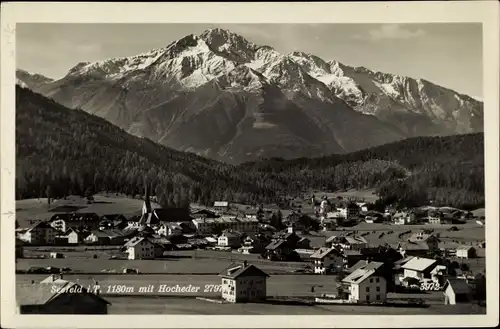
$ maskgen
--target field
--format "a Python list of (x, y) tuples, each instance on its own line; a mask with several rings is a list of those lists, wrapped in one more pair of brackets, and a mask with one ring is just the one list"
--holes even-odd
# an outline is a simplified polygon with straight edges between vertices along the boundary
[(427, 308), (404, 308), (369, 306), (325, 305), (304, 306), (294, 305), (285, 305), (265, 303), (265, 304), (250, 303), (240, 304), (216, 304), (190, 298), (151, 298), (118, 297), (106, 299), (112, 303), (109, 310), (110, 314), (180, 314), (203, 315), (283, 315), (287, 314), (302, 315), (376, 315), (380, 314), (393, 315), (421, 315), (444, 314), (485, 314), (487, 310), (476, 305), (464, 304), (466, 305), (444, 305), (440, 304), (432, 305)]
[[(32, 220), (36, 219), (43, 220), (49, 218), (58, 212), (92, 212), (99, 215), (112, 214), (122, 214), (129, 217), (140, 213), (143, 204), (143, 200), (139, 199), (128, 198), (120, 195), (106, 194), (98, 194), (94, 196), (94, 202), (88, 205), (86, 199), (78, 196), (68, 196), (66, 200), (53, 200), (49, 209), (46, 198), (18, 200), (16, 202), (16, 218), (22, 225), (28, 220)], [(153, 207), (160, 207), (157, 205), (153, 204)]]

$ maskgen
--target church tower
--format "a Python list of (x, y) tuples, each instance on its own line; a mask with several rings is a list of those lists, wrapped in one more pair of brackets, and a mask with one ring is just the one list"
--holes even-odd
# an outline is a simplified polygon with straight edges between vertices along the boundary
[(142, 215), (148, 214), (152, 213), (152, 209), (150, 199), (148, 186), (146, 180), (145, 181), (145, 197), (142, 209)]

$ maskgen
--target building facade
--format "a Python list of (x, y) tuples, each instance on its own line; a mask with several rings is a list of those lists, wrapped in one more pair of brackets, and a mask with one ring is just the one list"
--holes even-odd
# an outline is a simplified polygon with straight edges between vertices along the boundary
[(245, 262), (241, 264), (233, 264), (219, 274), (222, 279), (222, 292), (221, 294), (223, 299), (231, 303), (244, 302), (261, 301), (266, 299), (267, 291), (267, 279), (269, 275), (253, 265), (249, 265)]

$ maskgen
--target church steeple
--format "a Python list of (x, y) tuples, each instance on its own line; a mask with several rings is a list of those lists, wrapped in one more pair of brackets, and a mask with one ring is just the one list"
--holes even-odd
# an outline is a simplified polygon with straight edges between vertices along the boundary
[(143, 215), (146, 214), (152, 213), (152, 209), (150, 199), (148, 185), (146, 179), (145, 180), (145, 197), (142, 212)]

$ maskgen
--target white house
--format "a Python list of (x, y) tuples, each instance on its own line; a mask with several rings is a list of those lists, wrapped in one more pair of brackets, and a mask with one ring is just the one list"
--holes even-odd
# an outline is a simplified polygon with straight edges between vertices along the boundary
[(404, 269), (403, 277), (403, 281), (408, 278), (412, 278), (420, 281), (424, 279), (432, 279), (431, 272), (437, 265), (437, 260), (420, 257), (414, 257), (400, 267)]
[(238, 232), (228, 231), (226, 231), (221, 234), (218, 238), (218, 245), (222, 247), (226, 247), (237, 248), (241, 246), (242, 240), (242, 234)]
[(348, 220), (359, 215), (360, 211), (360, 207), (358, 206), (354, 203), (348, 203), (337, 207), (337, 211), (339, 214), (339, 218), (344, 218)]
[(407, 212), (399, 212), (395, 213), (392, 220), (393, 220), (393, 224), (398, 225), (407, 225), (412, 223), (412, 216)]
[(334, 248), (320, 248), (309, 257), (314, 260), (314, 274), (322, 274), (335, 273), (342, 269), (344, 262), (342, 254), (338, 250)]
[(384, 264), (377, 262), (372, 262), (356, 270), (347, 276), (342, 281), (343, 285), (348, 286), (348, 301), (356, 303), (383, 302), (386, 300), (387, 292), (387, 283), (384, 277), (378, 273), (378, 269)]
[(55, 238), (59, 232), (54, 228), (47, 223), (42, 221), (36, 223), (24, 233), (18, 237), (23, 241), (31, 244), (42, 245), (51, 245), (55, 243)]
[(266, 285), (266, 281), (269, 275), (253, 265), (248, 265), (246, 261), (241, 264), (235, 263), (218, 274), (222, 279), (222, 298), (227, 301), (232, 303), (241, 302), (248, 302), (265, 300), (267, 292)]
[(472, 258), (476, 257), (476, 250), (474, 247), (470, 246), (461, 246), (456, 249), (456, 257), (458, 258), (465, 259)]
[(125, 243), (124, 247), (128, 255), (128, 259), (154, 259), (154, 244), (148, 240), (143, 237), (135, 237)]

